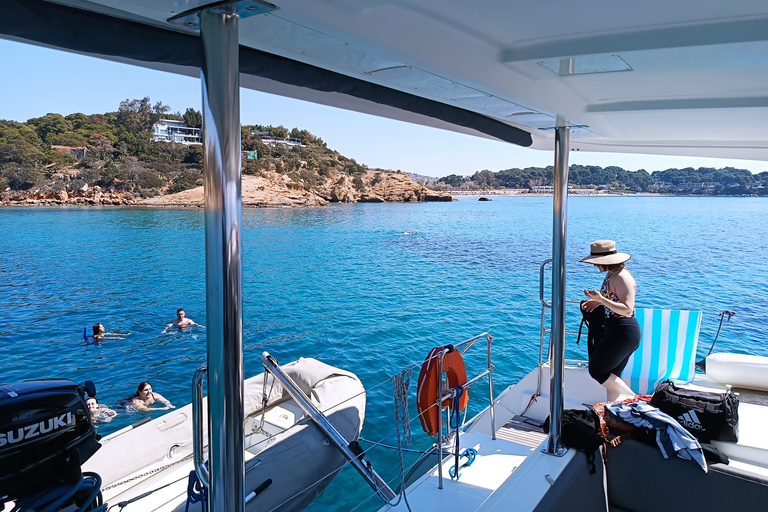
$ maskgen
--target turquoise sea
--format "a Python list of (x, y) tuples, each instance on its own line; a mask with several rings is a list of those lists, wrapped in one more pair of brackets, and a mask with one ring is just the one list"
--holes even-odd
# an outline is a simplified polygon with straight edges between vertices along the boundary
[[(479, 202), (476, 197), (462, 197), (454, 203), (333, 205), (316, 209), (246, 209), (243, 214), (244, 278), (244, 344), (246, 376), (260, 372), (259, 354), (266, 349), (282, 363), (309, 356), (357, 373), (369, 391), (364, 439), (394, 444), (391, 376), (405, 368), (417, 370), (430, 347), (460, 341), (487, 330), (493, 335), (496, 395), (530, 370), (537, 359), (541, 308), (538, 299), (540, 262), (551, 257), (552, 199), (541, 197), (494, 197), (492, 202)], [(178, 406), (189, 402), (192, 373), (205, 359), (206, 331), (197, 327), (190, 333), (160, 334), (180, 306), (198, 323), (206, 324), (202, 209), (40, 208), (0, 208), (0, 383), (55, 377), (96, 382), (101, 403), (110, 404), (133, 392), (143, 379)], [(737, 316), (721, 330), (718, 349), (768, 356), (768, 198), (573, 197), (568, 202), (567, 298), (578, 302), (585, 287), (599, 287), (602, 277), (593, 267), (578, 263), (593, 239), (610, 238), (633, 257), (627, 265), (638, 280), (638, 307), (703, 310), (704, 314), (699, 353), (705, 355), (718, 327), (720, 310), (734, 310)], [(353, 470), (345, 469), (311, 510), (376, 510), (380, 505)], [(377, 446), (367, 456), (386, 479), (397, 477), (395, 451)], [(101, 321), (110, 332), (131, 333), (125, 339), (85, 342), (82, 329)], [(122, 413), (111, 423), (98, 426), (103, 435), (141, 419), (145, 413)], [(487, 405), (487, 385), (481, 384), (473, 391), (470, 416)], [(412, 425), (416, 450), (430, 445), (416, 421)], [(586, 347), (568, 343), (567, 358), (586, 358)], [(484, 350), (467, 353), (470, 372), (478, 370)], [(575, 308), (568, 312), (569, 328), (577, 329), (580, 316)], [(415, 370), (411, 393), (411, 419), (415, 418)]]

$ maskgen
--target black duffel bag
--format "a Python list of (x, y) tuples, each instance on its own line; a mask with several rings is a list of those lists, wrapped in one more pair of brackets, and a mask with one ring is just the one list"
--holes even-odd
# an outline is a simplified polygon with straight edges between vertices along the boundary
[(738, 410), (739, 400), (737, 396), (729, 392), (708, 392), (679, 388), (669, 379), (658, 384), (653, 395), (650, 403), (676, 420), (693, 435), (698, 439), (704, 441), (716, 440), (738, 442)]

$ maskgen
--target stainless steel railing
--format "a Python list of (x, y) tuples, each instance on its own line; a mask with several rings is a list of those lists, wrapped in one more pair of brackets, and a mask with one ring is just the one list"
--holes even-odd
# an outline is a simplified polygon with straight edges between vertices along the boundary
[[(496, 440), (495, 416), (493, 386), (492, 374), (495, 367), (492, 363), (491, 354), (492, 336), (486, 332), (469, 339), (453, 345), (454, 349), (460, 349), (461, 355), (465, 352), (478, 340), (485, 337), (487, 349), (487, 369), (481, 372), (462, 386), (465, 391), (475, 383), (486, 376), (488, 376), (489, 382), (489, 405), (492, 439)], [(444, 400), (455, 397), (455, 390), (448, 390), (445, 394), (441, 394), (433, 406), (439, 408), (438, 421), (438, 437), (437, 444), (439, 448), (438, 471), (438, 488), (442, 490), (443, 486), (442, 464), (443, 458), (443, 427), (442, 404)], [(439, 353), (438, 368), (439, 374), (442, 378), (443, 370), (443, 361), (444, 357), (450, 350), (447, 346)]]
[(194, 468), (197, 476), (204, 488), (209, 489), (210, 478), (209, 469), (205, 466), (204, 447), (205, 446), (203, 436), (204, 426), (207, 422), (207, 418), (202, 418), (203, 400), (203, 380), (208, 371), (207, 365), (203, 364), (197, 369), (193, 377), (193, 393), (192, 408)]
[[(545, 362), (543, 358), (545, 335), (551, 333), (551, 329), (546, 327), (546, 311), (552, 309), (552, 304), (544, 298), (545, 284), (545, 272), (546, 266), (552, 263), (553, 259), (547, 259), (540, 265), (539, 288), (539, 300), (541, 304), (540, 337), (539, 345), (538, 372), (537, 393), (541, 393), (542, 366)], [(567, 335), (577, 336), (579, 331), (568, 330), (563, 331)], [(565, 305), (579, 305), (580, 301), (574, 301), (566, 300)], [(551, 358), (551, 350), (548, 351), (547, 363)], [(569, 363), (573, 363), (574, 361), (565, 360)]]

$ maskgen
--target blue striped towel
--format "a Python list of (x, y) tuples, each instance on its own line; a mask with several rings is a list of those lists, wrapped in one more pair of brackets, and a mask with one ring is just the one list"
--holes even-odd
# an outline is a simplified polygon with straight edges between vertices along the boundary
[(636, 309), (636, 317), (643, 333), (640, 345), (630, 358), (628, 363), (622, 374), (622, 379), (638, 394), (651, 394), (659, 382), (668, 379), (679, 382), (689, 382), (694, 379), (695, 361), (702, 315), (702, 311), (689, 311), (646, 309)]

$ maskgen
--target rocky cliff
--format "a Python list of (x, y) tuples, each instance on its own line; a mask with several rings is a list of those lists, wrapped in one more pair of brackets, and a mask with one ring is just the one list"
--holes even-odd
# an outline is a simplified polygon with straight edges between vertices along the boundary
[[(352, 176), (339, 172), (333, 172), (312, 184), (275, 171), (263, 171), (257, 175), (243, 175), (242, 182), (243, 205), (257, 207), (323, 206), (333, 202), (349, 203), (360, 202), (412, 202), (451, 201), (452, 197), (448, 193), (432, 191), (415, 182), (405, 174), (378, 170), (369, 170)], [(110, 191), (94, 186), (71, 192), (61, 190), (53, 192), (37, 189), (3, 194), (2, 199), (3, 204), (30, 205), (133, 205), (156, 206), (203, 206), (203, 187), (201, 186), (174, 194), (162, 195), (147, 199), (139, 199), (130, 193)]]
[[(333, 202), (349, 203), (360, 202), (413, 202), (452, 201), (452, 197), (446, 193), (432, 191), (415, 182), (403, 173), (380, 171), (367, 171), (353, 177), (342, 173), (332, 173), (320, 183), (309, 184), (300, 179), (296, 182), (287, 175), (272, 171), (263, 171), (257, 176), (243, 175), (242, 180), (243, 206), (268, 207), (320, 206)], [(148, 206), (153, 205), (174, 206), (203, 204), (203, 187), (198, 187), (175, 194), (160, 196), (144, 200), (139, 203)]]
[(451, 201), (452, 197), (446, 193), (432, 191), (415, 182), (403, 173), (369, 170), (358, 176), (338, 175), (327, 180), (321, 185), (314, 188), (313, 192), (330, 202), (414, 202)]

